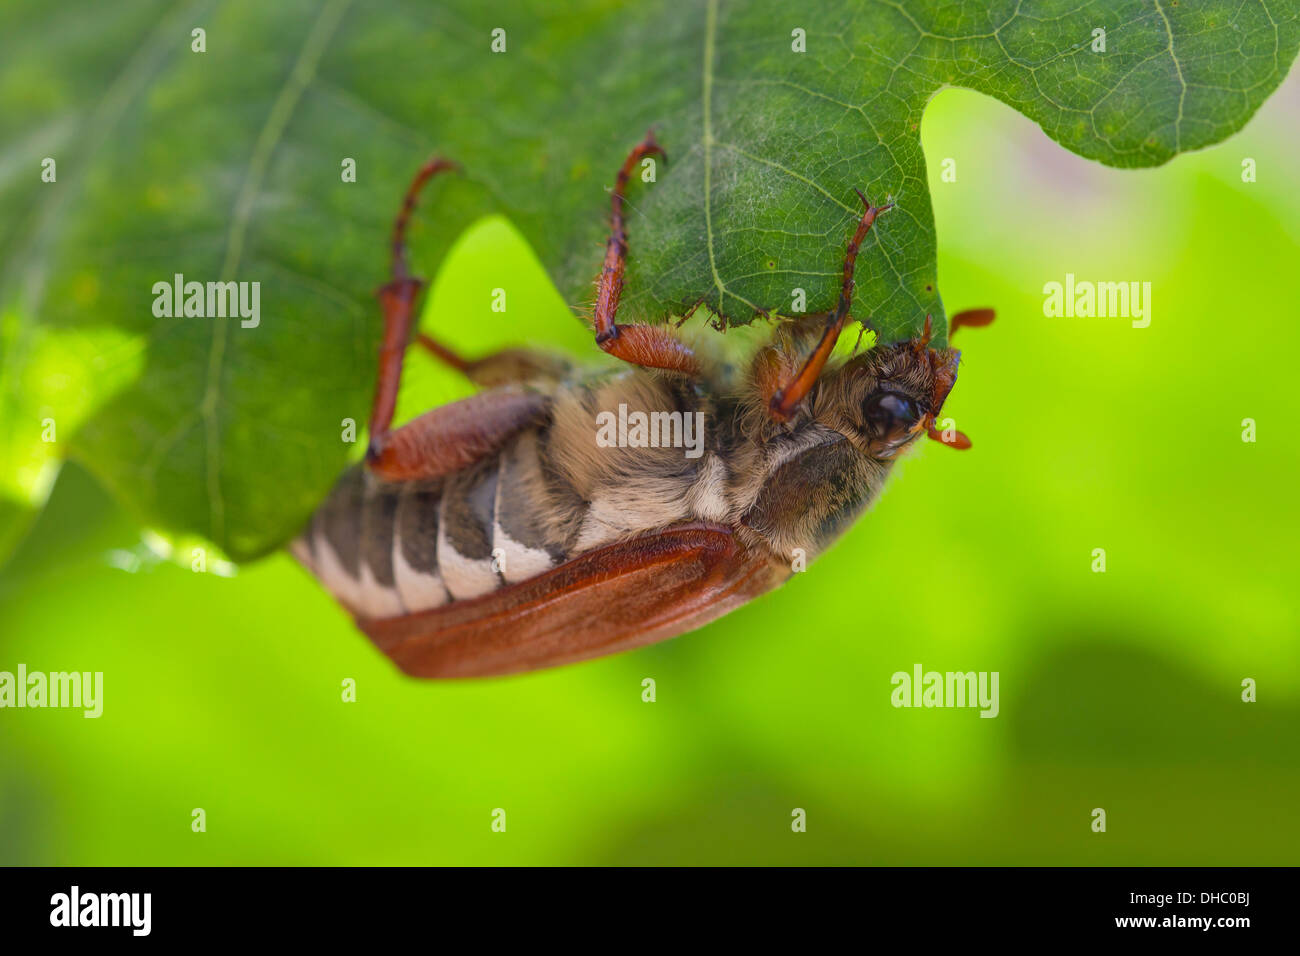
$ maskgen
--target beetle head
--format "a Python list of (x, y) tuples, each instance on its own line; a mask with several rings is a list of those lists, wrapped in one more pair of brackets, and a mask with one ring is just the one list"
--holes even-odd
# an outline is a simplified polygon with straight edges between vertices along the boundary
[(908, 342), (873, 348), (849, 361), (842, 369), (838, 384), (843, 389), (841, 411), (849, 435), (865, 453), (876, 459), (893, 459), (922, 433), (957, 448), (970, 447), (970, 441), (959, 432), (940, 433), (935, 427), (935, 423), (956, 380), (960, 354), (956, 349), (929, 347), (931, 321), (927, 315), (923, 337)]

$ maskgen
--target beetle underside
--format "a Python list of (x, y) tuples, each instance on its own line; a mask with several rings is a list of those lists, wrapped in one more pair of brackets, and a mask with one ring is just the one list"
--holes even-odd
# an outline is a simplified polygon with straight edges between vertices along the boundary
[[(970, 445), (959, 432), (939, 433), (934, 424), (957, 375), (958, 352), (929, 347), (929, 330), (916, 342), (873, 348), (840, 364), (828, 359), (849, 318), (856, 253), (882, 208), (867, 203), (845, 255), (840, 297), (835, 311), (786, 322), (740, 373), (710, 361), (667, 326), (616, 324), (627, 246), (622, 207), (630, 172), (643, 156), (663, 152), (649, 135), (621, 167), (612, 198), (612, 226), (594, 312), (595, 340), (602, 350), (632, 366), (623, 373), (577, 371), (564, 359), (517, 348), (469, 361), (422, 333), (420, 345), (488, 390), (391, 430), (400, 373), (421, 283), (406, 272), (404, 234), (418, 191), (429, 178), (455, 164), (433, 159), (418, 172), (393, 229), (393, 279), (379, 291), (386, 323), (365, 465), (344, 476), (292, 550), (331, 589), (373, 641), (407, 673), (424, 677), (484, 676), (552, 666), (637, 647), (694, 629), (780, 584), (851, 525), (879, 491), (895, 459), (922, 433), (959, 448)], [(952, 326), (988, 324), (991, 309), (956, 315)]]

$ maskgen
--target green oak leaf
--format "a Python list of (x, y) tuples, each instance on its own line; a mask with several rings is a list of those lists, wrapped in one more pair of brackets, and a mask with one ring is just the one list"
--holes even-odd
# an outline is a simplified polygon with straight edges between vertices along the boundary
[[(94, 2), (8, 2), (0, 13), (0, 255), (0, 307), (8, 317), (0, 384), (7, 398), (34, 379), (23, 365), (31, 344), (106, 328), (144, 354), (127, 384), (109, 367), (94, 411), (71, 448), (143, 521), (160, 528), (203, 534), (240, 559), (266, 552), (293, 534), (355, 449), (338, 438), (342, 418), (365, 419), (381, 322), (372, 292), (387, 276), (387, 236), (400, 194), (419, 162), (437, 150), (465, 168), (431, 187), (411, 235), (416, 272), (431, 277), (456, 236), (484, 214), (506, 214), (532, 246), (568, 304), (589, 306), (607, 225), (608, 189), (626, 152), (652, 126), (672, 159), (648, 182), (633, 179), (629, 218), (631, 252), (621, 319), (659, 322), (701, 302), (720, 324), (745, 325), (761, 314), (790, 315), (796, 288), (812, 313), (833, 305), (845, 243), (861, 211), (853, 189), (897, 206), (878, 221), (857, 262), (854, 317), (869, 320), (884, 342), (914, 337), (930, 313), (942, 338), (934, 227), (918, 130), (929, 98), (947, 84), (982, 91), (1025, 113), (1066, 149), (1116, 167), (1153, 166), (1239, 130), (1286, 74), (1300, 41), (1296, 4), (1283, 0), (820, 0), (799, 5), (771, 0), (496, 2), (489, 0)], [(152, 287), (178, 273), (191, 280), (260, 282), (260, 324), (244, 328), (238, 318), (156, 318)], [(33, 454), (8, 442), (1, 468)], [(43, 158), (57, 160), (57, 181), (39, 179)], [(356, 182), (341, 177), (343, 159), (356, 161)], [(38, 430), (27, 421), (13, 431), (28, 442)], [(40, 406), (31, 396), (4, 409)]]

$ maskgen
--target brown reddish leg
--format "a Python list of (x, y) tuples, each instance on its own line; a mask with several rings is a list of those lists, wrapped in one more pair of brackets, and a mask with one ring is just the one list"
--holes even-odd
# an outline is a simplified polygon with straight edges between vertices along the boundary
[(571, 371), (572, 365), (562, 357), (528, 349), (507, 348), (476, 359), (466, 359), (453, 350), (424, 333), (420, 332), (416, 337), (416, 342), (440, 361), (459, 372), (477, 386), (488, 388), (540, 379), (559, 381)]
[(549, 400), (544, 394), (515, 387), (507, 387), (474, 395), (455, 403), (438, 407), (387, 434), (377, 453), (366, 460), (372, 473), (387, 480), (398, 481), (439, 477), (463, 469), (500, 448), (519, 431), (545, 417)]
[[(769, 414), (777, 421), (788, 421), (816, 382), (849, 318), (848, 314), (854, 289), (854, 269), (859, 248), (879, 213), (892, 208), (892, 202), (880, 207), (872, 207), (862, 192), (855, 189), (864, 206), (864, 212), (849, 243), (844, 263), (840, 297), (836, 309), (826, 316), (824, 329), (819, 340), (800, 368), (791, 374), (770, 375), (767, 386), (771, 391), (768, 403)], [(768, 358), (771, 368), (783, 363), (780, 358)]]
[[(456, 471), (495, 449), (511, 436), (544, 413), (545, 397), (518, 389), (502, 389), (436, 409), (397, 429), (391, 430), (403, 360), (408, 343), (422, 281), (409, 275), (404, 236), (420, 190), (433, 175), (458, 166), (447, 160), (435, 157), (420, 168), (408, 189), (392, 233), (392, 280), (378, 290), (385, 321), (366, 460), (370, 471), (383, 478), (397, 480), (434, 477)], [(431, 339), (421, 338), (438, 355), (473, 378), (478, 370), (489, 367), (494, 356), (469, 364)]]
[(616, 316), (621, 296), (628, 246), (624, 218), (625, 194), (633, 168), (645, 156), (656, 154), (666, 161), (667, 157), (650, 132), (629, 154), (619, 171), (611, 200), (611, 232), (599, 281), (594, 317), (596, 343), (605, 352), (624, 361), (643, 367), (665, 369), (690, 375), (699, 372), (699, 364), (693, 352), (666, 327), (641, 325), (617, 325)]
[(406, 256), (405, 233), (419, 193), (426, 182), (438, 173), (458, 167), (454, 162), (435, 156), (421, 167), (409, 186), (401, 209), (394, 223), (391, 242), (392, 260), (392, 279), (377, 291), (384, 314), (385, 329), (379, 356), (379, 368), (369, 427), (370, 437), (366, 460), (373, 464), (392, 441), (396, 433), (390, 432), (398, 391), (404, 355), (409, 342), (415, 303), (423, 282), (409, 275)]

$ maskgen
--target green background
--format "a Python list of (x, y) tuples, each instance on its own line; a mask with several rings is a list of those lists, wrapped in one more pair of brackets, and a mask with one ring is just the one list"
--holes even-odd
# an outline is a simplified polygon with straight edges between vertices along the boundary
[[(45, 512), (0, 576), (0, 670), (101, 670), (106, 677), (102, 719), (62, 710), (0, 710), (0, 863), (120, 864), (729, 863), (1295, 864), (1300, 843), (1300, 655), (1297, 651), (1297, 408), (1300, 84), (1293, 76), (1237, 137), (1153, 171), (1115, 171), (1068, 154), (1012, 110), (973, 93), (948, 89), (931, 104), (922, 128), (936, 216), (941, 289), (948, 309), (996, 305), (997, 324), (961, 333), (962, 377), (947, 408), (976, 446), (963, 454), (927, 442), (902, 463), (876, 507), (805, 575), (700, 632), (634, 653), (519, 678), (423, 684), (400, 677), (307, 575), (283, 555), (226, 574), (191, 572), (188, 544), (169, 559), (75, 466), (64, 467)], [(549, 341), (590, 356), (590, 341), (509, 225), (495, 219), (475, 226), (453, 250), (432, 292), (426, 324), (472, 353), (519, 341)], [(1001, 714), (890, 707), (890, 674), (913, 667), (1000, 672)], [(1070, 272), (1083, 279), (1153, 283), (1153, 323), (1043, 316), (1043, 285)], [(404, 413), (466, 393), (463, 386), (414, 357)], [(508, 320), (488, 311), (493, 287), (509, 288)], [(1107, 833), (1091, 832), (1092, 808), (1107, 810)], [(1245, 677), (1258, 681), (1258, 703), (1240, 701)], [(1257, 161), (1258, 182), (1241, 182), (1242, 158)], [(790, 831), (794, 807), (807, 810), (807, 833)], [(1242, 419), (1256, 419), (1258, 442), (1242, 442)], [(1093, 548), (1106, 549), (1107, 572), (1091, 572)], [(641, 702), (643, 678), (657, 681), (657, 702)], [(194, 807), (206, 810), (207, 832), (191, 832)], [(491, 831), (493, 808), (507, 811), (506, 833)], [(956, 182), (940, 180), (942, 159), (955, 159)], [(356, 680), (357, 702), (341, 701), (343, 679)]]

